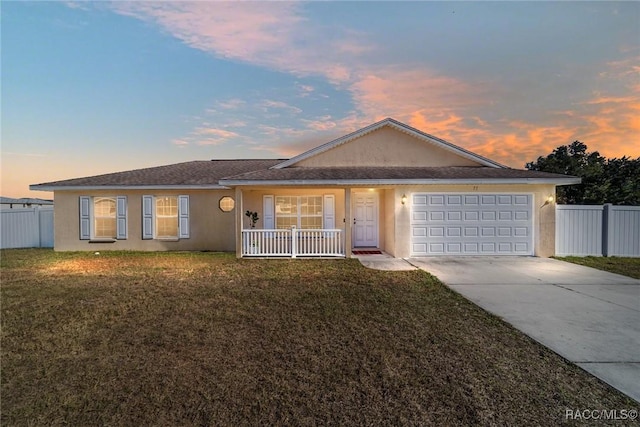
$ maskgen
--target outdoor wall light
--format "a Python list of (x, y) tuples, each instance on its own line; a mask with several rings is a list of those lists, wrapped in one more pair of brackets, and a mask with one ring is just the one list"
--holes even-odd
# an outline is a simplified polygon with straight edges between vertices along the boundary
[(404, 193), (401, 198), (401, 204), (404, 205), (405, 205), (407, 201), (407, 197)]
[(543, 207), (548, 205), (554, 202), (555, 199), (553, 195), (550, 195), (546, 198), (545, 203), (541, 206)]

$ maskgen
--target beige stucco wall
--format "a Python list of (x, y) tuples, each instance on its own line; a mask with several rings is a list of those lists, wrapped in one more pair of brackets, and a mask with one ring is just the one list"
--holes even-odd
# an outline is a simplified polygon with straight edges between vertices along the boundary
[[(263, 195), (317, 195), (334, 194), (336, 203), (335, 218), (337, 228), (350, 232), (352, 227), (346, 223), (346, 189), (336, 188), (276, 188), (272, 189), (252, 188), (237, 190), (203, 190), (181, 191), (96, 191), (92, 192), (70, 191), (55, 191), (55, 249), (61, 251), (86, 250), (94, 251), (109, 250), (144, 250), (148, 251), (191, 250), (236, 251), (236, 219), (241, 218), (244, 228), (248, 227), (248, 219), (243, 215), (246, 210), (258, 211), (260, 218), (256, 228), (263, 228)], [(478, 193), (521, 193), (533, 195), (534, 255), (544, 257), (554, 256), (555, 250), (555, 204), (544, 205), (548, 196), (555, 194), (555, 187), (551, 185), (422, 185), (379, 188), (350, 188), (349, 192), (374, 191), (379, 194), (379, 248), (398, 258), (410, 256), (410, 224), (411, 194), (417, 192), (447, 193), (451, 192)], [(105, 244), (79, 240), (79, 196), (122, 196), (128, 196), (128, 239)], [(175, 195), (188, 194), (190, 198), (190, 238), (177, 241), (142, 240), (142, 221), (141, 204), (143, 195)], [(236, 199), (236, 210), (224, 214), (218, 207), (219, 198), (230, 195)], [(400, 199), (404, 193), (407, 197), (407, 203), (403, 206)], [(242, 205), (239, 199), (238, 194), (242, 194)]]
[[(235, 223), (234, 212), (222, 212), (219, 208), (219, 200), (224, 196), (234, 196), (234, 192), (230, 190), (153, 191), (149, 190), (121, 191), (58, 191), (54, 192), (55, 204), (54, 222), (55, 232), (55, 251), (77, 251), (132, 250), (153, 251), (184, 250), (235, 251), (235, 239), (234, 235)], [(128, 238), (111, 243), (93, 243), (79, 239), (79, 196), (127, 196), (128, 214), (127, 213)], [(190, 238), (176, 241), (152, 240), (142, 240), (142, 212), (141, 207), (143, 195), (165, 196), (190, 195)]]
[(397, 209), (399, 209), (400, 202), (395, 189), (385, 189), (381, 198), (384, 202), (384, 206), (385, 208), (381, 223), (382, 229), (384, 236), (384, 245), (381, 249), (390, 255), (395, 256), (396, 250), (396, 221)]
[[(555, 195), (555, 185), (523, 185), (435, 185), (413, 186), (402, 186), (395, 189), (396, 212), (395, 247), (394, 257), (402, 258), (410, 256), (410, 228), (411, 194), (418, 192), (445, 193), (459, 192), (470, 193), (517, 193), (533, 195), (533, 229), (534, 256), (549, 257), (555, 255), (555, 203), (544, 205), (549, 195)], [(407, 202), (404, 206), (400, 204), (400, 199), (403, 194), (407, 194)]]
[(303, 160), (295, 164), (296, 167), (339, 166), (405, 166), (426, 167), (465, 166), (478, 166), (479, 164), (435, 145), (418, 139), (405, 133), (389, 127), (383, 127), (375, 131), (324, 152)]

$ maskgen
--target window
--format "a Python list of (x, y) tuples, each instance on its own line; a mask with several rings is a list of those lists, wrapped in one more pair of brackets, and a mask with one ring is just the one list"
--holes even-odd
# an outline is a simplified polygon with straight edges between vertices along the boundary
[(88, 240), (107, 241), (116, 239), (121, 240), (127, 239), (127, 196), (103, 197), (79, 196), (80, 240)]
[(275, 201), (275, 222), (276, 228), (281, 229), (291, 228), (293, 226), (303, 229), (321, 229), (323, 225), (323, 221), (322, 196), (276, 196)]
[(229, 196), (224, 196), (226, 197), (222, 197), (219, 201), (219, 208), (224, 212), (229, 212), (233, 210), (235, 206), (235, 202), (233, 198)]
[(162, 197), (156, 198), (156, 207), (155, 211), (156, 223), (156, 237), (161, 238), (178, 238), (178, 199), (175, 195), (168, 197)]
[(142, 217), (143, 223), (142, 238), (146, 240), (151, 239), (176, 239), (189, 238), (190, 227), (189, 224), (189, 195), (169, 196), (156, 196), (146, 195), (142, 197)]
[(113, 239), (117, 237), (116, 222), (116, 198), (108, 198), (100, 197), (94, 199), (93, 207), (94, 211), (94, 238), (109, 238)]

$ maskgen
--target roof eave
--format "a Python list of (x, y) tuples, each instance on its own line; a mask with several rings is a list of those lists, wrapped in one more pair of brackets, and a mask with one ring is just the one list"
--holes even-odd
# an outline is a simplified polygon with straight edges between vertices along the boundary
[(243, 186), (341, 186), (362, 185), (366, 186), (387, 185), (413, 185), (436, 184), (467, 184), (480, 185), (513, 184), (553, 184), (558, 186), (576, 184), (580, 183), (580, 178), (570, 178), (563, 179), (549, 178), (481, 178), (476, 178), (472, 179), (368, 179), (328, 180), (223, 180), (220, 182), (229, 187)]
[(101, 186), (73, 185), (57, 185), (37, 184), (35, 185), (30, 185), (28, 189), (38, 191), (84, 191), (107, 190), (201, 190), (230, 189), (226, 186), (217, 184), (197, 185), (107, 185)]

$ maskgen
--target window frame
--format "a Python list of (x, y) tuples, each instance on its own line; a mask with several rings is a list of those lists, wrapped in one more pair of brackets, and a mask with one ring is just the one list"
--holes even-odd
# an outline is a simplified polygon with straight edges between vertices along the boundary
[[(79, 240), (87, 240), (91, 242), (114, 242), (117, 240), (126, 240), (128, 237), (128, 211), (127, 196), (103, 195), (99, 196), (79, 196)], [(101, 219), (113, 219), (115, 222), (114, 227), (115, 235), (112, 236), (98, 235), (98, 231), (97, 221)], [(111, 200), (115, 202), (115, 209), (114, 216), (97, 215), (96, 203), (106, 200)]]
[[(152, 240), (175, 241), (190, 238), (189, 195), (172, 195), (163, 194), (159, 195), (142, 195), (142, 240)], [(177, 203), (177, 235), (158, 235), (158, 223), (159, 219), (171, 218), (175, 215), (158, 215), (157, 201), (164, 198), (169, 198), (176, 199)]]
[[(179, 203), (178, 196), (168, 196), (156, 196), (154, 206), (154, 222), (155, 238), (159, 240), (167, 240), (178, 239), (180, 233), (179, 230)], [(175, 234), (160, 234), (160, 229), (165, 230), (168, 228), (166, 225), (160, 226), (160, 223), (168, 222), (168, 220), (171, 220), (171, 229), (175, 224)], [(168, 205), (160, 205), (159, 201), (168, 201), (175, 202)], [(172, 211), (175, 209), (175, 213), (166, 213), (167, 210)], [(166, 212), (159, 213), (159, 209), (162, 209)]]
[[(274, 198), (274, 224), (276, 229), (289, 229), (294, 226), (299, 229), (323, 229), (324, 225), (324, 204), (322, 195), (276, 195)], [(303, 228), (303, 218), (319, 218), (320, 222), (319, 226), (310, 228), (308, 225)], [(320, 209), (318, 214), (318, 212), (312, 214), (308, 212), (308, 203), (309, 199), (314, 199), (313, 206)], [(278, 207), (283, 205), (278, 203), (285, 199), (288, 201), (289, 213), (284, 212)], [(284, 225), (279, 225), (279, 219), (289, 218), (288, 224)], [(306, 198), (307, 213), (303, 213), (304, 209), (303, 202)], [(295, 224), (291, 221), (291, 219), (295, 219)]]
[[(224, 196), (219, 199), (218, 204), (219, 209), (223, 212), (226, 213), (232, 212), (235, 208), (235, 199), (231, 196)], [(223, 207), (223, 202), (227, 202), (228, 204), (229, 200), (232, 206), (228, 209)]]
[[(112, 240), (116, 239), (118, 235), (117, 226), (117, 197), (113, 196), (97, 196), (92, 198), (91, 206), (93, 210), (92, 221), (92, 230), (91, 235), (92, 239), (101, 240)], [(99, 228), (105, 228), (103, 227), (98, 227), (98, 220), (108, 220), (113, 222), (113, 235), (99, 235)], [(113, 203), (113, 215), (99, 215), (97, 207), (98, 202), (109, 201)]]

